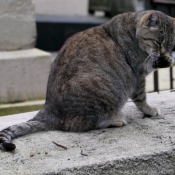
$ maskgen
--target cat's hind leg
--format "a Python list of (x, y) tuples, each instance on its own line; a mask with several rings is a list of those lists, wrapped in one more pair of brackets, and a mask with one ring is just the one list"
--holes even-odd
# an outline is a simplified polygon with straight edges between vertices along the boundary
[(99, 121), (97, 127), (97, 128), (101, 128), (114, 127), (121, 127), (128, 124), (127, 123), (127, 122), (124, 116), (120, 113), (116, 114), (115, 114), (110, 117), (104, 119)]

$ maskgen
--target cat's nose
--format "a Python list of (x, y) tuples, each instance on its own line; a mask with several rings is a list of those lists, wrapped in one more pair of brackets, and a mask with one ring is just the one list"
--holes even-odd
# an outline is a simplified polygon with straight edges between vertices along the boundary
[(166, 51), (163, 47), (160, 51), (160, 56), (165, 56), (166, 52)]
[(164, 53), (160, 53), (160, 57), (165, 57), (166, 56), (166, 52), (162, 52)]

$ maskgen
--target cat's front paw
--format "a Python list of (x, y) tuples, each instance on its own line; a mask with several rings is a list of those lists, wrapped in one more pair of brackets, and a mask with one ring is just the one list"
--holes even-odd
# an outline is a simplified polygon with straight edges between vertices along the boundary
[(174, 58), (173, 57), (170, 61), (170, 66), (173, 66), (174, 62)]
[(153, 117), (160, 116), (161, 115), (161, 111), (157, 108), (150, 108), (149, 111), (148, 111), (143, 114), (147, 117)]
[(169, 67), (173, 66), (173, 65), (175, 61), (173, 60), (175, 59), (171, 57), (171, 59), (169, 59)]
[(170, 56), (162, 56), (164, 57), (160, 57), (155, 61), (153, 63), (153, 68), (162, 68), (171, 67), (174, 63), (174, 58), (173, 58)]

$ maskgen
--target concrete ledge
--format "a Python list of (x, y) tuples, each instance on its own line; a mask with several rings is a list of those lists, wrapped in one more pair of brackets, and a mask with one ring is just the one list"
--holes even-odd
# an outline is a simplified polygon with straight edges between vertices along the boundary
[(49, 53), (33, 48), (35, 49), (30, 49), (26, 50), (16, 51), (0, 52), (0, 82), (1, 86), (0, 91), (0, 103), (3, 103), (21, 101), (32, 100), (45, 98), (46, 88), (48, 76), (50, 70), (51, 60), (50, 55)]
[[(148, 100), (150, 105), (161, 108), (162, 114), (160, 117), (152, 118), (146, 118), (142, 119), (142, 115), (131, 101), (127, 103), (124, 109), (124, 113), (127, 117), (128, 125), (121, 128), (115, 128), (96, 130), (84, 133), (70, 133), (58, 131), (40, 132), (16, 139), (14, 142), (17, 146), (17, 149), (12, 153), (0, 151), (0, 166), (1, 164), (0, 174), (12, 175), (16, 174), (21, 175), (81, 175), (160, 175), (171, 175), (175, 174), (175, 92), (166, 91), (166, 92), (148, 94)], [(33, 112), (0, 118), (0, 130), (7, 126), (27, 120), (33, 117), (37, 112)], [(65, 150), (53, 144), (52, 141), (56, 142), (67, 147), (69, 149)]]

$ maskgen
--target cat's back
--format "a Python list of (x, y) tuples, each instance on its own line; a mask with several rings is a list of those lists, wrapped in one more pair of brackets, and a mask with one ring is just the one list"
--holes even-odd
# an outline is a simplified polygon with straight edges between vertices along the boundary
[[(99, 100), (105, 98), (106, 101), (111, 101), (111, 105), (116, 103), (116, 99), (120, 98), (123, 102), (127, 99), (129, 95), (132, 90), (130, 69), (127, 64), (121, 56), (120, 50), (116, 44), (106, 31), (104, 30), (103, 26), (98, 26), (76, 34), (69, 39), (67, 41), (62, 48), (59, 53), (52, 66), (48, 82), (46, 102), (50, 103), (50, 100), (55, 101), (54, 104), (63, 104), (62, 100), (67, 101), (72, 104), (76, 101), (76, 106), (81, 101), (81, 107), (86, 104), (94, 102), (94, 99)], [(78, 109), (78, 106), (75, 107)]]
[[(108, 34), (106, 32), (103, 27), (104, 26), (97, 26), (78, 33), (69, 38), (61, 49), (59, 53), (58, 59), (61, 60), (70, 59), (74, 57), (76, 60), (77, 56), (81, 56), (82, 60), (86, 55), (91, 55), (96, 53), (96, 54), (101, 52), (102, 54), (105, 52), (111, 52), (112, 48), (111, 49), (111, 45), (114, 49), (115, 45), (115, 44)], [(60, 63), (59, 61), (58, 65)]]
[[(50, 76), (53, 77), (53, 76), (60, 82), (59, 84), (60, 86), (62, 81), (66, 82), (66, 81), (76, 77), (81, 77), (88, 73), (88, 76), (94, 76), (101, 73), (101, 71), (110, 71), (111, 69), (114, 65), (116, 61), (116, 57), (118, 52), (118, 49), (113, 41), (103, 28), (103, 26), (97, 26), (99, 27), (94, 27), (74, 35), (70, 38), (68, 39), (59, 52), (59, 53), (52, 66)], [(118, 60), (119, 62), (119, 57)]]

